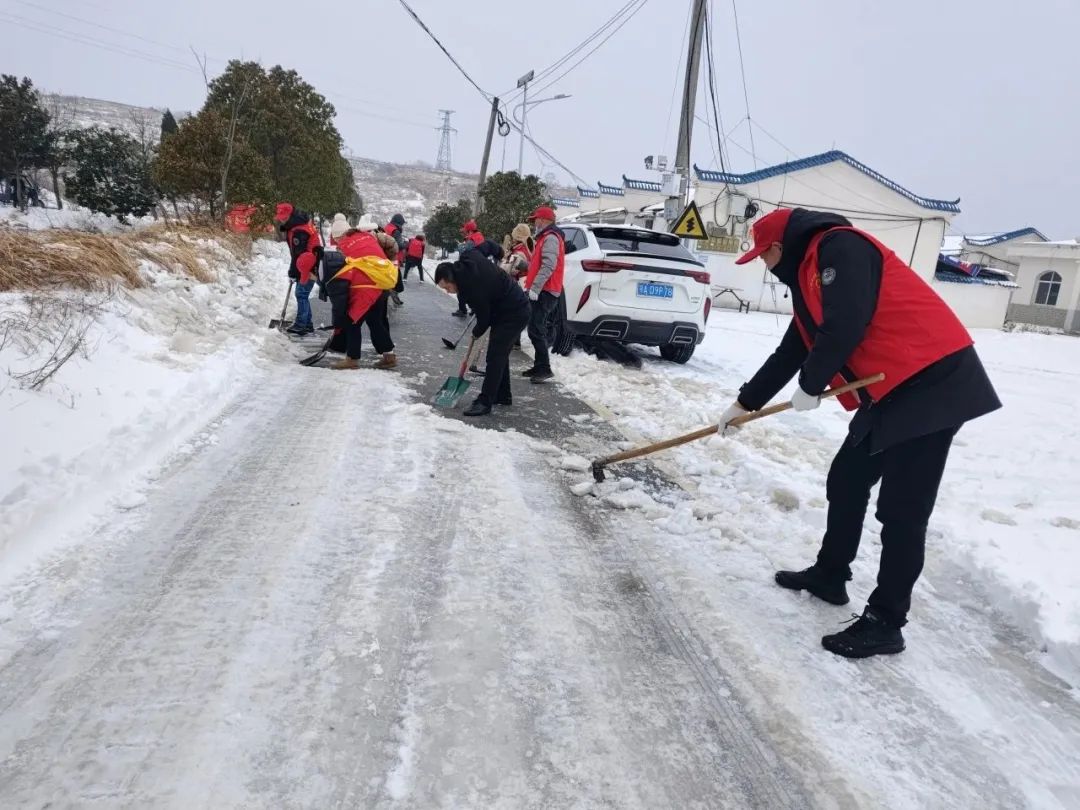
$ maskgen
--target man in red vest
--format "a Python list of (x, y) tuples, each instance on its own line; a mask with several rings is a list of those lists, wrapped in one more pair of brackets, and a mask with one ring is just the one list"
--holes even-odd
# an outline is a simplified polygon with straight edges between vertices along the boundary
[(423, 260), (426, 247), (425, 236), (422, 234), (417, 234), (408, 242), (405, 253), (404, 268), (404, 280), (407, 280), (409, 271), (415, 267), (418, 271), (420, 283), (423, 283), (424, 271)]
[(528, 333), (534, 348), (534, 366), (522, 373), (534, 383), (542, 383), (552, 379), (553, 375), (550, 364), (549, 346), (551, 325), (563, 290), (565, 243), (563, 232), (555, 226), (555, 213), (550, 207), (541, 206), (529, 217), (529, 221), (534, 223), (536, 239), (524, 285), (531, 302), (531, 310)]
[(822, 638), (826, 650), (852, 659), (902, 651), (905, 645), (901, 629), (906, 622), (912, 590), (923, 568), (926, 532), (953, 438), (963, 423), (1002, 406), (975, 351), (971, 337), (949, 307), (922, 278), (885, 245), (837, 215), (800, 209), (777, 209), (753, 224), (753, 248), (736, 261), (741, 265), (761, 256), (769, 270), (791, 290), (794, 318), (780, 344), (721, 417), (721, 433), (737, 415), (760, 409), (798, 374), (798, 387), (790, 400), (797, 411), (817, 409), (821, 394), (828, 386), (884, 373), (885, 380), (840, 400), (846, 409), (855, 411), (847, 437), (832, 463), (825, 488), (829, 504), (826, 529), (816, 563), (802, 571), (777, 571), (775, 578), (780, 587), (806, 591), (827, 602), (841, 606), (849, 601), (845, 585), (858, 550), (872, 486), (882, 482), (875, 515), (882, 524), (878, 582), (861, 617), (844, 631)]

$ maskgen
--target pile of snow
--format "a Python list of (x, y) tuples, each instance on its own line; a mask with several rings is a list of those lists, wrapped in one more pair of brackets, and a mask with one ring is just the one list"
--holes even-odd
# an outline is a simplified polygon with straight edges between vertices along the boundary
[[(53, 324), (53, 340), (11, 334), (0, 349), (0, 410), (3, 414), (5, 445), (0, 461), (0, 576), (11, 574), (86, 523), (92, 515), (108, 507), (114, 492), (122, 493), (115, 506), (130, 509), (146, 476), (176, 452), (183, 452), (215, 413), (226, 407), (257, 374), (260, 367), (285, 352), (280, 336), (266, 328), (267, 319), (280, 306), (287, 262), (284, 245), (257, 242), (251, 258), (239, 263), (222, 246), (203, 240), (199, 248), (219, 277), (215, 283), (201, 284), (145, 262), (139, 267), (148, 284), (140, 290), (118, 289), (110, 295), (60, 292), (30, 297), (17, 293), (0, 294), (0, 314), (5, 324), (19, 324), (31, 305), (66, 322)], [(69, 325), (80, 321), (86, 331), (82, 345), (39, 390), (28, 390), (16, 377), (45, 365)]]
[[(1062, 336), (988, 331), (976, 333), (978, 350), (1006, 407), (963, 428), (957, 437), (930, 529), (927, 576), (916, 588), (912, 618), (917, 624), (935, 609), (926, 603), (935, 577), (952, 577), (951, 583), (980, 600), (984, 594), (1039, 643), (1045, 662), (1077, 683), (1080, 672), (1080, 472), (1073, 455), (1080, 442), (1075, 406), (1080, 377), (1080, 341)], [(813, 561), (826, 518), (825, 478), (833, 455), (845, 436), (849, 415), (831, 402), (809, 414), (786, 413), (748, 425), (731, 438), (711, 438), (657, 456), (678, 470), (695, 490), (693, 503), (668, 521), (673, 532), (699, 531), (692, 524), (704, 515), (722, 520), (728, 544), (733, 532), (759, 554), (759, 569), (750, 574), (767, 582), (774, 567), (803, 567)], [(655, 441), (713, 423), (741, 386), (775, 347), (786, 325), (769, 315), (716, 312), (706, 340), (686, 367), (647, 358), (642, 371), (604, 364), (599, 374), (596, 360), (579, 352), (559, 363), (557, 375), (576, 394), (611, 411), (619, 428), (636, 442)], [(854, 600), (869, 594), (877, 567), (876, 543), (866, 542), (858, 563)], [(866, 529), (875, 540), (880, 528), (870, 512)]]
[[(25, 212), (14, 206), (0, 204), (0, 227), (9, 227), (34, 231), (53, 229), (64, 229), (100, 233), (113, 233), (126, 231), (136, 227), (143, 227), (155, 223), (152, 217), (130, 219), (126, 225), (115, 218), (80, 207), (67, 202), (64, 209), (29, 207)], [(50, 191), (48, 198), (53, 199)]]

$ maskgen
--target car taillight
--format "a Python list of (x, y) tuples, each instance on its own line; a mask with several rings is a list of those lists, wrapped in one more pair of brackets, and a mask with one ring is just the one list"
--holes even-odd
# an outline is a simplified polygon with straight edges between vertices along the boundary
[(704, 319), (706, 323), (707, 322), (711, 309), (712, 304), (711, 299), (707, 297), (705, 301), (704, 315)]
[(709, 273), (704, 271), (689, 271), (686, 275), (703, 284), (708, 285), (711, 283), (711, 278)]
[(583, 270), (593, 272), (605, 272), (603, 273), (617, 272), (623, 269), (632, 269), (636, 266), (631, 263), (606, 260), (581, 260), (581, 266)]
[(589, 299), (591, 295), (591, 285), (587, 285), (584, 289), (580, 297), (579, 302), (577, 308), (575, 312), (580, 312)]

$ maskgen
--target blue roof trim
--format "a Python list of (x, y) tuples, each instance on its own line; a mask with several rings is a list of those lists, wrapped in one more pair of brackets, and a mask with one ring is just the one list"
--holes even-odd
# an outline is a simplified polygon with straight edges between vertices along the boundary
[(964, 242), (969, 245), (980, 247), (987, 247), (1003, 243), (1010, 240), (1026, 236), (1036, 236), (1045, 241), (1049, 241), (1048, 238), (1034, 227), (1028, 227), (1008, 232), (1006, 232), (983, 238), (972, 238), (964, 237)]
[(611, 196), (624, 196), (625, 193), (623, 188), (615, 186), (612, 186), (598, 182), (597, 184), (599, 191), (603, 194)]
[(598, 198), (600, 195), (598, 191), (593, 189), (588, 189), (578, 186), (577, 188), (578, 192), (581, 197), (590, 198)]
[(556, 207), (579, 207), (579, 201), (574, 199), (566, 198), (553, 198), (552, 201)]
[(917, 195), (839, 150), (832, 151), (743, 174), (703, 170), (695, 164), (694, 169), (698, 179), (705, 182), (726, 183), (740, 185), (751, 183), (794, 172), (817, 167), (840, 161), (863, 173), (916, 204), (927, 209), (955, 213), (960, 213), (959, 198), (952, 201), (922, 197)]
[(635, 190), (661, 193), (662, 188), (660, 183), (656, 182), (631, 179), (624, 175), (622, 176), (624, 187)]

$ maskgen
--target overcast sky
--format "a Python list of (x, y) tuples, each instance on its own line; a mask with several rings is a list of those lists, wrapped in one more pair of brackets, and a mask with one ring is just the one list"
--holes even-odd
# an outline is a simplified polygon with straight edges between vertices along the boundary
[[(863, 0), (737, 0), (756, 157), (761, 166), (838, 147), (920, 195), (962, 200), (957, 228), (968, 233), (1035, 225), (1054, 238), (1080, 237), (1080, 223), (1071, 192), (1080, 174), (1076, 81), (1080, 73), (1080, 3), (1072, 0), (908, 0), (898, 4)], [(209, 55), (211, 73), (238, 57), (294, 68), (338, 107), (338, 128), (356, 155), (403, 162), (437, 157), (439, 108), (455, 109), (454, 169), (477, 170), (490, 108), (395, 0), (300, 4), (289, 0), (187, 0), (170, 4), (140, 0), (0, 0), (0, 22), (5, 32), (0, 71), (30, 76), (41, 89), (185, 111), (201, 106), (205, 90), (189, 45)], [(572, 98), (533, 107), (528, 123), (536, 140), (574, 172), (592, 182), (619, 184), (622, 174), (650, 179), (641, 158), (660, 151), (673, 157), (678, 99), (672, 100), (682, 71), (690, 0), (648, 0), (640, 11), (580, 66), (533, 98), (571, 93)], [(486, 92), (504, 93), (529, 69), (543, 70), (573, 48), (625, 5), (625, 0), (546, 0), (542, 2), (410, 0), (411, 5)], [(738, 56), (731, 0), (713, 0), (717, 88), (724, 130), (730, 130), (730, 170), (754, 169)], [(698, 122), (692, 158), (701, 166), (716, 167), (715, 138)], [(517, 167), (517, 134), (493, 145), (494, 167)], [(569, 178), (526, 145), (525, 170)], [(702, 94), (697, 112), (707, 114)]]

